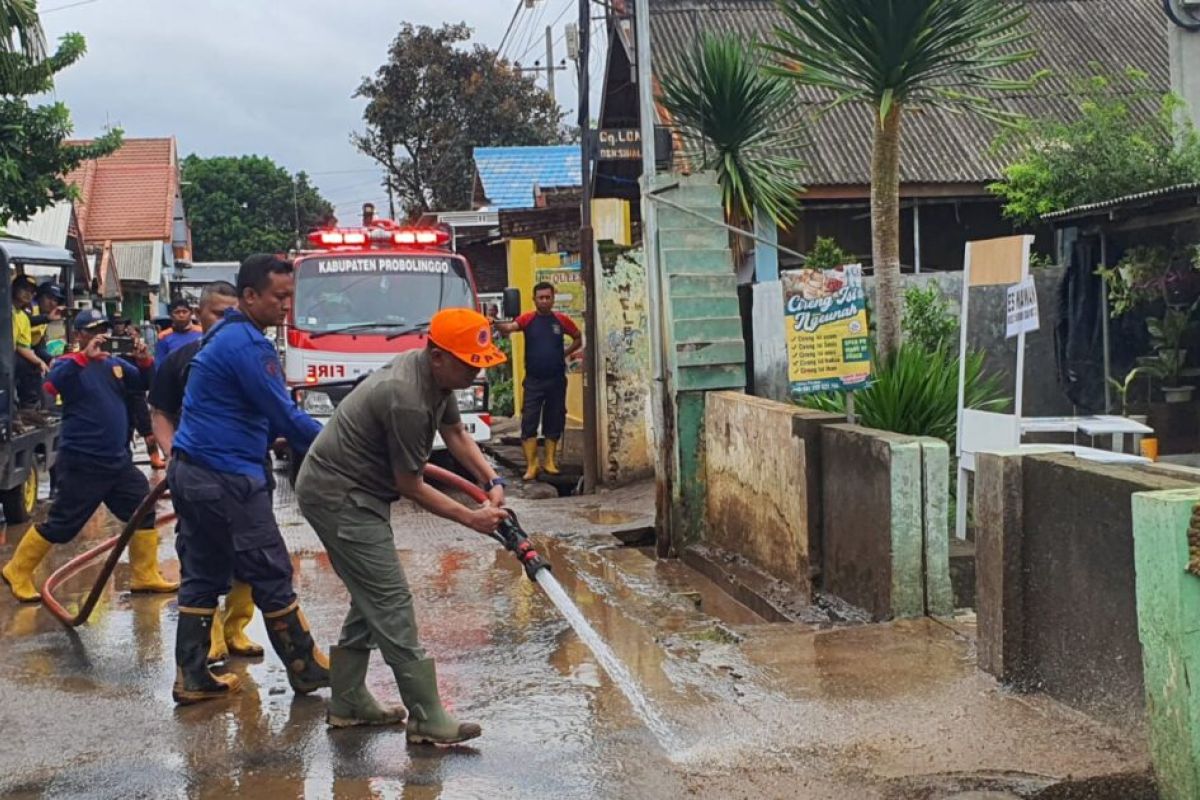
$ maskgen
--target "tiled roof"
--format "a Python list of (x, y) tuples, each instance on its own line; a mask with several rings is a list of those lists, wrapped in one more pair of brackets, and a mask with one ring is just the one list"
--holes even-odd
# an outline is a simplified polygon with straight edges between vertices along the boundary
[(534, 186), (543, 188), (581, 186), (581, 151), (579, 145), (559, 146), (501, 147), (474, 148), (474, 159), (477, 171), (489, 207), (499, 209), (530, 208), (534, 206)]
[(163, 251), (164, 243), (160, 241), (144, 241), (142, 242), (113, 242), (112, 248), (117, 267), (119, 278), (122, 282), (138, 282), (147, 284), (152, 287), (157, 287), (160, 283), (163, 264)]
[[(1010, 69), (1010, 77), (1026, 77), (1044, 68), (1052, 73), (1029, 92), (995, 95), (996, 106), (1035, 117), (1076, 115), (1077, 106), (1071, 90), (1072, 78), (1088, 74), (1092, 62), (1117, 75), (1132, 65), (1149, 74), (1151, 88), (1165, 93), (1169, 88), (1167, 25), (1158, 3), (1135, 0), (1028, 0), (1030, 44), (1040, 52), (1034, 60)], [(904, 117), (902, 179), (906, 183), (984, 183), (1000, 178), (1006, 159), (990, 151), (997, 128), (973, 114), (956, 114), (942, 109), (914, 109)], [(807, 163), (800, 177), (806, 186), (869, 184), (873, 120), (871, 111), (862, 105), (844, 105), (822, 115), (817, 114), (832, 98), (830, 91), (798, 85), (796, 109), (785, 118), (786, 125), (807, 125), (810, 145), (791, 154)], [(767, 39), (785, 21), (774, 0), (652, 0), (651, 19), (655, 74), (660, 76), (676, 69), (701, 32), (734, 33), (747, 41)]]
[(114, 153), (98, 160), (86, 162), (68, 176), (67, 180), (79, 186), (81, 196), (76, 208), (80, 225), (86, 241), (172, 240), (172, 224), (178, 177), (174, 139), (160, 139), (129, 139)]

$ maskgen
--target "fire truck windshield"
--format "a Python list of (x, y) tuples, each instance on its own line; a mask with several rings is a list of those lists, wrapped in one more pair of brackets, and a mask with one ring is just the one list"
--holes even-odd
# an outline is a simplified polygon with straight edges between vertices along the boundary
[(475, 307), (475, 300), (462, 260), (444, 254), (410, 255), (345, 253), (305, 257), (297, 262), (294, 325), (299, 329), (317, 332), (333, 332), (352, 325), (356, 332), (370, 333), (373, 322), (381, 331), (428, 321), (441, 307)]

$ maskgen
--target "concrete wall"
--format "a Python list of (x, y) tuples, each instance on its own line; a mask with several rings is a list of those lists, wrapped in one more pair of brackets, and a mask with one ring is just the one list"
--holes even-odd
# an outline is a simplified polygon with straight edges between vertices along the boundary
[(1104, 466), (1063, 455), (980, 454), (975, 482), (977, 606), (980, 668), (1019, 687), (1037, 689), (1088, 712), (1120, 721), (1140, 716), (1143, 680), (1136, 610), (1131, 498), (1137, 492), (1190, 487), (1196, 484), (1133, 467)]
[[(876, 620), (951, 612), (947, 545), (937, 540), (947, 538), (948, 449), (943, 441), (906, 436), (849, 425), (828, 425), (821, 429), (822, 485), (823, 588), (870, 613)], [(924, 450), (928, 450), (931, 468), (926, 471)], [(934, 599), (936, 606), (927, 606), (927, 596)]]
[(705, 543), (742, 555), (760, 568), (811, 596), (810, 565), (819, 563), (820, 487), (820, 426), (843, 422), (842, 418), (731, 392), (708, 394), (705, 425), (706, 433), (707, 521)]
[[(1036, 416), (1070, 415), (1074, 410), (1058, 383), (1054, 344), (1054, 331), (1058, 318), (1058, 287), (1063, 275), (1063, 268), (1053, 267), (1034, 270), (1039, 300), (1040, 330), (1027, 336), (1024, 414)], [(787, 400), (787, 360), (784, 332), (782, 293), (777, 284), (755, 286), (753, 310), (755, 394), (774, 399)], [(987, 367), (1005, 376), (1003, 385), (1007, 394), (1012, 397), (1015, 384), (1016, 340), (1005, 340), (1005, 287), (983, 287), (972, 290), (968, 340), (971, 347), (988, 353)], [(949, 303), (949, 310), (961, 318), (961, 271), (903, 276), (903, 286), (936, 287)], [(874, 308), (874, 279), (869, 277), (866, 283), (869, 304)]]
[(650, 441), (650, 368), (649, 323), (646, 310), (646, 276), (642, 251), (602, 247), (599, 254), (597, 277), (601, 287), (597, 317), (600, 370), (599, 404), (601, 479), (606, 484), (621, 484), (651, 475), (654, 463)]
[(1142, 648), (1150, 742), (1158, 787), (1164, 800), (1190, 800), (1200, 796), (1200, 694), (1194, 680), (1200, 661), (1200, 638), (1195, 634), (1200, 613), (1200, 580), (1194, 572), (1189, 549), (1200, 537), (1200, 489), (1142, 493), (1133, 497), (1134, 534), (1139, 632)]

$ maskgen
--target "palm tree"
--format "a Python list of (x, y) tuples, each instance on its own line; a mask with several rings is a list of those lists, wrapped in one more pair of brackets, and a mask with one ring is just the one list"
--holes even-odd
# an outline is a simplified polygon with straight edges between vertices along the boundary
[(753, 220), (755, 207), (761, 209), (777, 224), (787, 228), (795, 221), (800, 187), (796, 176), (803, 163), (784, 154), (799, 145), (799, 135), (785, 131), (780, 119), (792, 109), (793, 87), (789, 80), (763, 72), (761, 59), (737, 37), (706, 34), (683, 59), (678, 70), (662, 77), (660, 100), (671, 115), (676, 126), (703, 143), (703, 169), (716, 169), (726, 213), (732, 224)]
[(916, 106), (940, 106), (1002, 119), (1009, 115), (991, 106), (985, 93), (1027, 87), (1033, 80), (1014, 80), (1004, 76), (1005, 69), (1033, 57), (1034, 51), (1025, 48), (1027, 9), (1016, 0), (777, 0), (788, 24), (776, 29), (777, 41), (768, 48), (778, 56), (777, 73), (832, 92), (831, 105), (854, 101), (869, 104), (877, 118), (873, 145), (871, 205), (874, 271), (877, 277), (878, 350), (883, 357), (897, 350), (901, 340), (901, 311), (899, 251), (899, 177), (903, 110)]
[(45, 57), (46, 51), (46, 40), (36, 9), (36, 0), (0, 0), (0, 55), (20, 54), (33, 63)]

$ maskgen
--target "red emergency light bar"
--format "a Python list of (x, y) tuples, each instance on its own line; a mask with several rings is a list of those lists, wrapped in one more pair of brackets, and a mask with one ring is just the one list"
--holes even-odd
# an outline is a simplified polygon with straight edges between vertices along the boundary
[(315, 230), (307, 236), (310, 243), (317, 248), (365, 247), (369, 244), (382, 247), (393, 245), (428, 247), (444, 247), (449, 245), (451, 237), (448, 231), (434, 228), (396, 228), (377, 226), (368, 229), (357, 228), (351, 229), (342, 228)]

